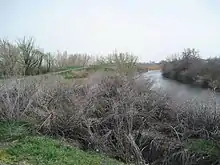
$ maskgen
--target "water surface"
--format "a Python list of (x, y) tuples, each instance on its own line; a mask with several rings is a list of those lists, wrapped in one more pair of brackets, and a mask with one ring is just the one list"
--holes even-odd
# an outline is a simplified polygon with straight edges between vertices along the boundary
[(169, 79), (165, 78), (162, 76), (160, 71), (150, 71), (144, 74), (145, 78), (150, 78), (154, 81), (153, 88), (155, 90), (160, 90), (168, 94), (172, 99), (173, 100), (184, 102), (188, 100), (196, 99), (197, 100), (201, 101), (205, 101), (209, 100), (214, 97), (215, 100), (219, 103), (220, 103), (220, 93), (213, 93), (210, 89), (206, 89), (197, 87), (191, 85), (183, 84), (174, 80)]

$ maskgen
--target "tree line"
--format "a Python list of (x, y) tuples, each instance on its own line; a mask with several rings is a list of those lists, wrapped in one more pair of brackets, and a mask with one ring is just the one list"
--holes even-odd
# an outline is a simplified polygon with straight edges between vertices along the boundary
[(74, 66), (86, 66), (91, 62), (92, 58), (90, 55), (84, 54), (68, 54), (67, 51), (63, 52), (57, 52), (56, 54), (48, 52), (45, 53), (43, 49), (37, 48), (35, 40), (31, 37), (25, 37), (19, 40), (12, 42), (6, 39), (0, 39), (0, 77), (8, 77), (18, 75), (35, 75), (42, 74), (63, 69), (67, 67)]

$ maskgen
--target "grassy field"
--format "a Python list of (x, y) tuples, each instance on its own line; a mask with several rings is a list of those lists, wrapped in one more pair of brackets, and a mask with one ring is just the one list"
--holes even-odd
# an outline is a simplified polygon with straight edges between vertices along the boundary
[[(0, 84), (6, 84), (8, 85), (19, 82), (19, 83), (23, 83), (25, 81), (39, 81), (42, 79), (48, 79), (49, 81), (51, 80), (52, 82), (55, 81), (62, 79), (67, 79), (64, 81), (69, 82), (66, 80), (74, 80), (78, 81), (78, 80), (86, 78), (90, 75), (96, 72), (115, 72), (116, 67), (114, 66), (116, 65), (93, 65), (85, 67), (81, 66), (71, 66), (62, 68), (60, 71), (48, 73), (46, 74), (30, 76), (21, 76), (13, 77), (5, 79), (0, 79)], [(159, 66), (147, 66), (149, 67), (143, 66), (142, 65), (137, 67), (139, 72), (146, 72), (150, 69), (151, 70), (158, 70), (159, 68)]]
[(26, 123), (18, 122), (0, 122), (0, 164), (6, 164), (11, 165), (9, 164), (42, 165), (101, 165), (103, 164), (108, 165), (116, 165), (123, 164), (115, 160), (109, 158), (103, 155), (92, 152), (86, 152), (65, 142), (60, 139), (59, 140), (53, 139), (49, 137), (42, 136), (32, 132), (31, 128)]
[[(77, 79), (86, 78), (90, 75), (96, 72), (112, 72), (116, 72), (116, 66), (114, 65), (90, 65), (92, 66), (84, 67), (70, 67), (63, 71), (55, 73), (56, 74), (63, 76), (64, 79)], [(151, 70), (158, 70), (159, 66), (148, 66), (150, 67), (142, 66), (137, 66), (137, 70), (140, 72), (146, 72), (150, 69)]]

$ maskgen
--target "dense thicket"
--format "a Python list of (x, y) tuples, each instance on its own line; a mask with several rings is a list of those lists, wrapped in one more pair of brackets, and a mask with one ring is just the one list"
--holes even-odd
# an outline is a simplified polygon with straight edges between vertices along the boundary
[(210, 88), (214, 89), (219, 90), (220, 86), (220, 58), (218, 57), (213, 58), (205, 59), (200, 58), (199, 53), (199, 52), (194, 49), (186, 49), (180, 54), (178, 54), (171, 57), (165, 61), (164, 60), (163, 65), (162, 72), (165, 77), (177, 80), (181, 82), (186, 83), (198, 85), (202, 87)]

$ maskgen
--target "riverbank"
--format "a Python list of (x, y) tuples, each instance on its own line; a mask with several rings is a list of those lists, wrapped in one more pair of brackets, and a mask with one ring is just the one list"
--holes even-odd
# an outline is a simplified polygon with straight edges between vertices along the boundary
[(215, 81), (213, 81), (204, 77), (205, 76), (197, 76), (193, 78), (189, 77), (185, 74), (182, 72), (183, 73), (167, 72), (162, 72), (162, 76), (166, 78), (167, 78), (178, 81), (179, 82), (185, 84), (187, 84), (198, 87), (203, 88), (215, 90), (217, 92), (219, 92), (220, 90), (220, 88), (216, 86)]
[(198, 53), (199, 52), (194, 49), (186, 49), (181, 55), (174, 57), (163, 63), (162, 71), (162, 75), (167, 78), (169, 78), (178, 81), (182, 83), (194, 85), (203, 88), (209, 88), (216, 91), (220, 91), (220, 76), (219, 78), (220, 72), (220, 59), (218, 58), (214, 58), (204, 59), (200, 58)]
[[(151, 90), (151, 81), (144, 79), (131, 77), (123, 74), (101, 72), (97, 75), (90, 75), (87, 80), (82, 84), (73, 83), (65, 84), (60, 80), (50, 82), (46, 79), (40, 82), (34, 81), (27, 84), (23, 84), (24, 88), (20, 88), (18, 84), (1, 88), (0, 97), (1, 108), (0, 115), (1, 122), (11, 125), (10, 122), (15, 123), (23, 121), (30, 126), (26, 135), (19, 135), (17, 140), (13, 136), (24, 128), (12, 123), (15, 131), (11, 128), (4, 130), (10, 130), (10, 134), (5, 139), (12, 139), (9, 149), (2, 148), (2, 153), (12, 157), (19, 155), (21, 160), (33, 165), (35, 160), (53, 162), (56, 156), (58, 162), (62, 164), (62, 154), (66, 154), (70, 157), (64, 157), (67, 162), (72, 162), (71, 155), (80, 153), (79, 159), (87, 161), (90, 156), (87, 152), (90, 151), (99, 155), (92, 160), (96, 159), (100, 160), (101, 155), (107, 155), (106, 160), (109, 156), (117, 162), (140, 164), (149, 163), (156, 165), (164, 163), (172, 165), (178, 164), (183, 165), (192, 163), (199, 164), (203, 163), (208, 164), (218, 162), (220, 152), (219, 147), (219, 136), (218, 132), (220, 127), (220, 114), (215, 111), (214, 106), (207, 111), (206, 106), (192, 103), (186, 106), (175, 109), (172, 105), (172, 101), (164, 95)], [(74, 149), (66, 149), (58, 145), (51, 139), (56, 139), (60, 142), (60, 137), (63, 139), (78, 142), (80, 151)], [(45, 146), (36, 149), (34, 153), (39, 153), (44, 158), (42, 155), (48, 155), (47, 160), (41, 160), (37, 155), (26, 155), (37, 145), (36, 144)], [(99, 160), (97, 164), (103, 164)], [(52, 149), (48, 144), (52, 144)], [(5, 163), (4, 155), (2, 159)], [(46, 137), (50, 137), (49, 141)], [(35, 132), (38, 134), (31, 134)]]

